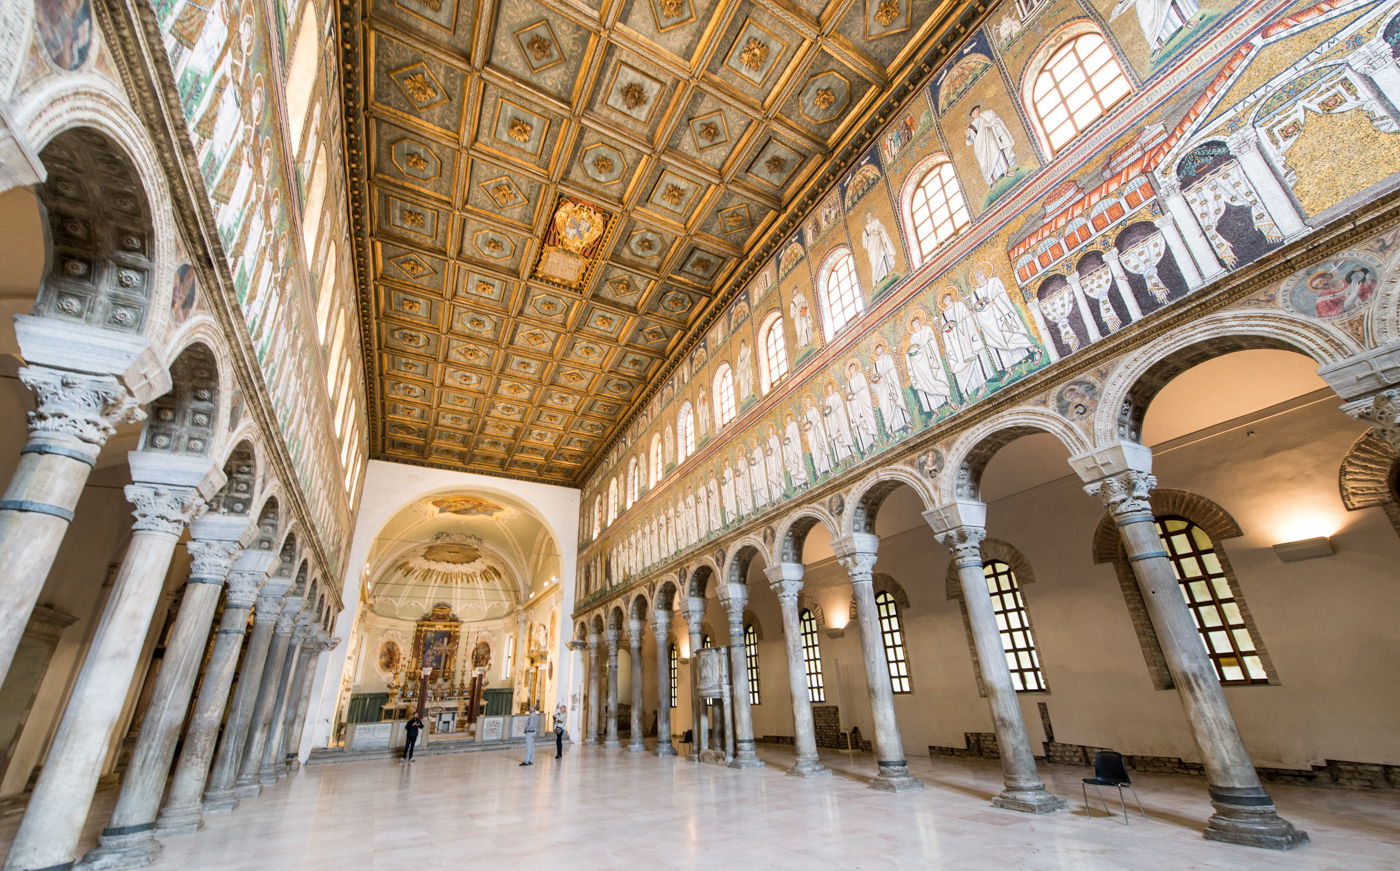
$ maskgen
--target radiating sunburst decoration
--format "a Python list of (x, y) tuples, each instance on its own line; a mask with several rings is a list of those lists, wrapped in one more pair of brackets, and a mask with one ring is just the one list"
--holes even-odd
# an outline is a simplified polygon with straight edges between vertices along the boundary
[(483, 552), (480, 539), (474, 536), (440, 536), (434, 542), (398, 560), (391, 567), (389, 571), (404, 578), (432, 585), (496, 584), (504, 580), (505, 574), (494, 558)]

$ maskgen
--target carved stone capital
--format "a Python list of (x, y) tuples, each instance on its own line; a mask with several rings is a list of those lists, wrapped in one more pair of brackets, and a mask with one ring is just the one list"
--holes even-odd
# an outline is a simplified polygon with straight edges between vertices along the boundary
[(783, 580), (770, 581), (770, 589), (774, 592), (780, 603), (796, 603), (803, 588), (802, 580), (783, 579)]
[(956, 561), (976, 560), (980, 565), (981, 559), (981, 544), (986, 536), (985, 528), (974, 526), (960, 526), (943, 532), (938, 537), (940, 542), (951, 551)]
[(621, 638), (621, 632), (620, 628), (610, 628), (606, 630), (605, 635), (610, 655), (616, 655)]
[(297, 627), (296, 612), (283, 611), (277, 614), (276, 619), (275, 633), (278, 635), (291, 635)]
[(579, 651), (584, 650), (587, 646), (587, 642), (580, 640), (570, 640), (566, 646), (572, 651)]
[(192, 559), (191, 577), (223, 580), (229, 575), (234, 562), (242, 551), (242, 547), (237, 541), (211, 540), (193, 540), (186, 545)]
[(1377, 436), (1385, 441), (1393, 448), (1400, 452), (1400, 388), (1390, 388), (1359, 400), (1347, 403), (1343, 407), (1344, 412), (1362, 422), (1371, 425)]
[(1117, 519), (1134, 514), (1151, 513), (1150, 498), (1151, 491), (1156, 485), (1156, 477), (1150, 474), (1134, 470), (1127, 470), (1084, 486), (1085, 492), (1100, 499), (1113, 517)]
[(181, 534), (187, 523), (206, 508), (207, 504), (193, 488), (175, 487), (145, 484), (130, 484), (124, 490), (126, 497), (133, 504), (134, 530), (162, 532), (177, 536)]
[(587, 636), (587, 645), (591, 651), (596, 651), (599, 645), (600, 637), (596, 632), (590, 632)]
[(748, 594), (747, 588), (744, 584), (736, 583), (720, 584), (716, 591), (720, 602), (732, 620), (735, 613), (742, 615), (743, 610), (747, 604)]
[(839, 556), (838, 560), (850, 577), (852, 584), (871, 584), (873, 580), (873, 568), (878, 558), (877, 554), (872, 552), (856, 551)]
[(145, 417), (145, 413), (131, 394), (114, 376), (81, 374), (28, 365), (20, 370), (19, 377), (36, 395), (36, 409), (28, 414), (28, 428), (31, 434), (71, 437), (88, 444), (100, 447), (115, 433), (117, 424), (141, 422)]
[(1248, 154), (1257, 153), (1260, 147), (1260, 140), (1257, 132), (1252, 126), (1246, 126), (1227, 136), (1227, 142), (1230, 152), (1238, 158)]
[(260, 585), (265, 575), (261, 572), (232, 571), (229, 575), (226, 583), (225, 600), (225, 607), (244, 608), (251, 608), (257, 599)]
[(638, 650), (642, 647), (645, 621), (637, 618), (629, 618), (628, 623), (628, 639), (629, 647), (634, 651)]
[(1156, 190), (1159, 197), (1164, 199), (1181, 197), (1181, 189), (1179, 181), (1169, 176), (1164, 178), (1156, 178), (1154, 184)]

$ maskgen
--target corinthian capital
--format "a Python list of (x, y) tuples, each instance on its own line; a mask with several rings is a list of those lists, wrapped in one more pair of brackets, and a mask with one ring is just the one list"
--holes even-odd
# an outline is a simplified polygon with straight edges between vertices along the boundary
[(1388, 66), (1395, 66), (1395, 60), (1390, 45), (1382, 39), (1376, 39), (1362, 45), (1347, 57), (1346, 63), (1354, 69), (1363, 74), (1370, 76), (1384, 69)]
[(234, 571), (229, 576), (226, 584), (225, 599), (226, 607), (245, 609), (251, 608), (257, 599), (259, 588), (266, 573), (259, 571), (254, 572)]
[(956, 561), (975, 560), (981, 563), (981, 544), (985, 538), (986, 532), (984, 528), (973, 526), (960, 526), (945, 531), (938, 536), (940, 542), (949, 549)]
[(1393, 448), (1400, 452), (1400, 388), (1391, 388), (1342, 406), (1345, 412), (1356, 419), (1373, 427), (1377, 436), (1384, 440)]
[(28, 366), (20, 370), (19, 377), (37, 396), (36, 409), (28, 414), (28, 428), (31, 433), (67, 436), (100, 447), (113, 435), (117, 424), (139, 422), (146, 417), (137, 402), (114, 376), (77, 374), (43, 367)]
[(1127, 470), (1084, 486), (1085, 492), (1100, 499), (1113, 517), (1120, 518), (1130, 515), (1151, 512), (1150, 493), (1156, 485), (1156, 478), (1151, 474), (1135, 470)]
[(858, 551), (839, 556), (839, 561), (850, 577), (853, 584), (872, 583), (873, 579), (873, 567), (879, 556), (875, 553)]
[(216, 540), (196, 540), (188, 543), (187, 548), (192, 558), (191, 577), (223, 580), (228, 576), (234, 562), (243, 549), (239, 542)]
[(133, 484), (125, 487), (125, 494), (134, 507), (135, 522), (132, 527), (137, 530), (163, 532), (177, 536), (181, 534), (186, 524), (204, 510), (208, 505), (193, 488), (140, 484)]

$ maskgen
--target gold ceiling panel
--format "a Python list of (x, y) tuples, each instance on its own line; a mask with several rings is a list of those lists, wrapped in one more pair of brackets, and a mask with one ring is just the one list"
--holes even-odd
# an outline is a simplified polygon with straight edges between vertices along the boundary
[(981, 10), (943, 0), (403, 0), (348, 0), (341, 8), (349, 176), (369, 378), (372, 454), (386, 459), (574, 485), (646, 397), (767, 237), (811, 199), (810, 192), (904, 78), (917, 75), (954, 18)]

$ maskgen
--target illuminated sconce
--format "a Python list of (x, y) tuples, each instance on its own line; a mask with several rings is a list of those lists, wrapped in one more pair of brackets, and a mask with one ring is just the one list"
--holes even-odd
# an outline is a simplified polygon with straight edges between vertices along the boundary
[(839, 611), (829, 616), (827, 620), (828, 625), (826, 629), (827, 638), (836, 639), (844, 637), (844, 630), (849, 621), (849, 614), (843, 611)]
[(844, 627), (829, 627), (826, 631), (827, 637), (831, 639), (838, 639), (844, 637)]
[(1273, 546), (1273, 550), (1280, 560), (1284, 562), (1293, 562), (1331, 555), (1336, 551), (1329, 537), (1322, 536), (1277, 544)]

